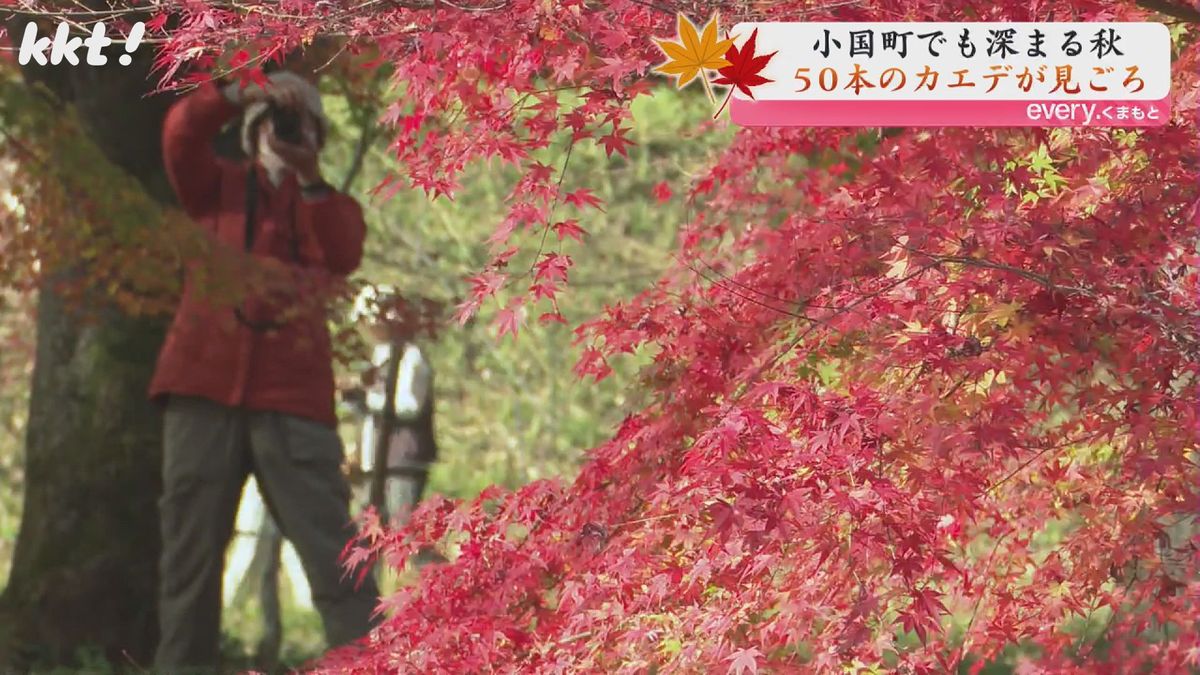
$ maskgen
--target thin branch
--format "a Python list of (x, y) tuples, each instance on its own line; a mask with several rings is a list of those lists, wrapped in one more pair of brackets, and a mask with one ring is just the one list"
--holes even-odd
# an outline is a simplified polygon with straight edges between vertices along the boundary
[(1189, 23), (1200, 23), (1200, 9), (1176, 3), (1169, 0), (1137, 0), (1137, 4), (1142, 7), (1162, 14), (1176, 18)]
[(351, 187), (363, 168), (366, 153), (375, 137), (374, 128), (369, 122), (362, 125), (361, 131), (355, 149), (351, 164), (342, 182), (341, 191), (344, 193), (348, 192)]
[[(572, 136), (562, 165), (557, 183), (553, 202), (550, 207), (549, 211), (550, 215), (549, 220), (553, 221), (553, 213), (559, 202), (561, 194), (561, 190), (572, 156), (577, 139)], [(541, 256), (544, 250), (546, 239), (553, 225), (548, 221), (543, 229), (537, 252), (528, 271), (527, 276), (532, 276), (538, 260)]]
[(901, 246), (906, 250), (929, 258), (939, 265), (947, 263), (991, 269), (1011, 273), (1043, 286), (1052, 290), (1082, 295), (1095, 298), (1097, 294), (1092, 290), (1080, 287), (1068, 286), (1057, 284), (1047, 277), (1022, 268), (995, 262), (984, 258), (976, 258), (961, 256), (932, 254), (912, 247)]
[[(361, 129), (352, 159), (351, 165), (342, 182), (342, 192), (348, 191), (360, 173), (365, 162), (365, 156), (379, 133), (378, 127), (373, 123), (378, 111), (378, 100), (373, 98), (358, 115), (358, 121)], [(342, 81), (342, 93), (349, 101), (350, 97), (349, 85)]]
[[(751, 390), (751, 385), (756, 384), (759, 379), (765, 372), (776, 364), (786, 355), (790, 353), (818, 328), (840, 315), (853, 310), (857, 306), (882, 295), (938, 266), (938, 262), (923, 265), (915, 271), (898, 279), (882, 288), (862, 296), (835, 311), (828, 317), (814, 321), (808, 328), (795, 338), (791, 340), (771, 358), (756, 368), (746, 380), (746, 386), (743, 393)], [(726, 410), (742, 398), (742, 394), (738, 394), (727, 404)]]
[[(798, 312), (780, 308), (759, 300), (751, 295), (745, 294), (734, 288), (725, 285), (722, 281), (711, 278), (699, 269), (676, 254), (675, 259), (689, 269), (695, 274), (709, 283), (714, 287), (741, 299), (768, 310), (796, 319), (815, 323), (816, 320)], [(804, 303), (797, 303), (801, 307), (805, 307)]]
[(1078, 445), (1090, 442), (1105, 434), (1107, 430), (1102, 429), (1081, 438), (1068, 439), (1058, 444), (1045, 447), (999, 480), (984, 490), (981, 494), (986, 495), (990, 494), (1050, 452), (1062, 449), (1072, 445)]
[[(963, 630), (963, 640), (959, 647), (956, 665), (961, 665), (966, 655), (967, 646), (970, 639), (970, 633), (988, 590), (988, 580), (985, 578), (982, 589), (975, 601), (970, 618)], [(987, 559), (985, 576), (991, 573), (995, 555), (1000, 545), (1010, 532), (1003, 532), (995, 541)]]

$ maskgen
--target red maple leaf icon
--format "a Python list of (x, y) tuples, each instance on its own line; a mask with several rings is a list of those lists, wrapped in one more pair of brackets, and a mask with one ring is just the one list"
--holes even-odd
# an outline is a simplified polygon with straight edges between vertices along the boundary
[(730, 85), (735, 87), (753, 99), (753, 94), (749, 88), (774, 81), (759, 74), (777, 52), (759, 56), (755, 55), (757, 27), (740, 50), (735, 46), (730, 46), (724, 57), (731, 65), (720, 68), (717, 72), (722, 76), (714, 81), (715, 84)]

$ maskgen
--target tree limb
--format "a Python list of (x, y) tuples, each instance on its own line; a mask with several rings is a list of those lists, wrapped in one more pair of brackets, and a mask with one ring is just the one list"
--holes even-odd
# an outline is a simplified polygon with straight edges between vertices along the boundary
[(375, 135), (369, 122), (362, 125), (360, 133), (353, 155), (351, 165), (342, 181), (341, 190), (344, 193), (349, 191), (360, 172), (363, 166), (366, 153), (374, 139)]
[(1173, 17), (1189, 23), (1200, 23), (1200, 9), (1168, 0), (1137, 0), (1137, 5), (1143, 8), (1151, 10), (1167, 16)]
[[(377, 81), (371, 82), (372, 96), (355, 117), (360, 133), (353, 152), (351, 164), (342, 181), (341, 192), (348, 192), (357, 178), (363, 167), (366, 155), (378, 134), (377, 117), (380, 105), (377, 96)], [(352, 100), (350, 89), (348, 84), (342, 81), (341, 91), (348, 102)]]

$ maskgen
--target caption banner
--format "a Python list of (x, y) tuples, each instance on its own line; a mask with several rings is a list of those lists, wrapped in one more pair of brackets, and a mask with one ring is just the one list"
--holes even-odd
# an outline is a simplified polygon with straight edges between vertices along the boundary
[(754, 33), (757, 54), (774, 53), (760, 74), (767, 80), (748, 93), (734, 89), (730, 106), (731, 120), (745, 126), (1087, 126), (1138, 127), (1166, 125), (1169, 115), (1171, 43), (1167, 26), (1157, 23), (811, 23), (767, 22), (737, 24), (729, 33), (740, 46)]

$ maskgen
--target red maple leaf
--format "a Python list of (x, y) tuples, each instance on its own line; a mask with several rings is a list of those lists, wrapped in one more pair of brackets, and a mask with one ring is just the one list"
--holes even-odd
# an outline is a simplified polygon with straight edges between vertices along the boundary
[(754, 95), (749, 88), (774, 81), (764, 77), (759, 74), (777, 52), (759, 56), (755, 56), (757, 30), (756, 28), (740, 50), (736, 45), (730, 47), (724, 57), (731, 65), (718, 69), (721, 78), (715, 79), (713, 83), (734, 86), (753, 99)]
[(572, 266), (573, 262), (570, 256), (554, 253), (544, 254), (543, 259), (535, 264), (535, 280), (543, 280), (554, 283), (567, 281), (568, 270)]
[(168, 16), (166, 13), (161, 13), (156, 15), (145, 23), (144, 27), (147, 32), (152, 32), (161, 30), (165, 26)]
[(652, 191), (652, 193), (659, 203), (664, 203), (670, 200), (672, 196), (672, 192), (666, 180), (656, 184)]
[(758, 665), (757, 658), (763, 654), (755, 647), (737, 649), (730, 657), (731, 664), (727, 672), (736, 675), (740, 675), (746, 673), (753, 675), (758, 672)]
[(573, 219), (557, 222), (552, 228), (561, 242), (565, 237), (570, 237), (578, 241), (583, 241), (583, 236), (587, 233), (579, 225), (577, 220)]
[(577, 207), (582, 209), (585, 205), (595, 208), (603, 213), (605, 209), (601, 208), (602, 200), (596, 196), (587, 188), (581, 188), (565, 195), (564, 201)]
[(521, 322), (517, 309), (521, 303), (513, 303), (513, 304), (499, 311), (496, 318), (496, 323), (498, 326), (498, 338), (502, 338), (506, 333), (512, 335), (515, 340)]
[(624, 129), (614, 126), (611, 133), (600, 138), (600, 142), (604, 147), (606, 152), (606, 156), (611, 156), (614, 151), (623, 156), (627, 156), (626, 146), (636, 144), (632, 141), (627, 139), (625, 135), (628, 129)]

